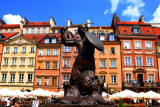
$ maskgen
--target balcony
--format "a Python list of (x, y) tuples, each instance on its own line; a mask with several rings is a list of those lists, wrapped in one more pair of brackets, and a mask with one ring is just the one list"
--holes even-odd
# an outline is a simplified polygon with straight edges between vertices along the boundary
[(152, 83), (145, 82), (134, 84), (132, 82), (128, 83), (127, 82), (123, 82), (123, 87), (128, 88), (139, 88), (137, 87), (142, 88), (160, 88), (160, 82), (156, 82)]

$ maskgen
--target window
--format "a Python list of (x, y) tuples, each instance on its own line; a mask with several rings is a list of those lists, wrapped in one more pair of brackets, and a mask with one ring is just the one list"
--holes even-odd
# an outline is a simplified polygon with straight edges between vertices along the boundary
[(148, 78), (150, 83), (153, 83), (154, 81), (154, 74), (148, 74)]
[(5, 58), (4, 61), (4, 65), (8, 65), (8, 58)]
[(76, 46), (75, 48), (75, 52), (78, 52), (78, 48)]
[(101, 60), (100, 62), (100, 66), (101, 68), (105, 68), (106, 66), (106, 61), (105, 60)]
[(107, 30), (105, 34), (108, 35), (109, 33)]
[(52, 30), (52, 33), (55, 33), (55, 30)]
[(151, 49), (151, 42), (146, 42), (146, 49)]
[(57, 62), (53, 62), (53, 69), (57, 69)]
[(152, 58), (147, 58), (147, 66), (153, 66), (153, 62)]
[(45, 39), (45, 43), (49, 43), (49, 39)]
[(70, 67), (70, 59), (64, 59), (64, 67)]
[(105, 40), (105, 35), (100, 35), (100, 40)]
[(43, 28), (43, 34), (47, 33), (46, 32), (46, 28)]
[(2, 82), (6, 82), (6, 80), (7, 74), (2, 74)]
[(110, 49), (110, 53), (113, 54), (115, 54), (115, 47), (111, 47)]
[(19, 74), (19, 82), (23, 82), (24, 76), (24, 74)]
[(40, 28), (37, 28), (37, 34), (40, 34)]
[(77, 34), (78, 30), (74, 30), (74, 34)]
[(6, 47), (6, 48), (5, 52), (8, 53), (10, 52), (10, 47)]
[(130, 66), (131, 64), (131, 58), (129, 57), (125, 57), (125, 64), (126, 66)]
[(47, 49), (47, 51), (46, 55), (51, 55), (51, 50), (49, 49)]
[(130, 49), (130, 42), (128, 41), (124, 41), (124, 48), (126, 49)]
[(16, 65), (16, 60), (18, 59), (12, 59), (12, 65)]
[(46, 62), (46, 69), (50, 69), (50, 62)]
[(127, 83), (131, 83), (132, 82), (131, 78), (131, 74), (126, 74), (126, 81)]
[(26, 53), (26, 47), (22, 47), (22, 53)]
[(93, 34), (95, 34), (95, 31), (92, 31)]
[(44, 50), (42, 49), (39, 50), (39, 55), (44, 55)]
[(57, 39), (55, 37), (53, 40), (52, 38), (52, 43), (57, 43)]
[(26, 28), (26, 34), (29, 34), (29, 28)]
[(34, 76), (32, 74), (28, 74), (28, 82), (32, 82), (32, 77)]
[(138, 66), (142, 66), (142, 58), (141, 57), (137, 57), (136, 60), (137, 67)]
[(35, 34), (34, 33), (35, 28), (31, 28), (31, 34)]
[(49, 85), (49, 78), (47, 78), (49, 77), (45, 78), (45, 85)]
[(110, 61), (111, 65), (111, 68), (115, 68), (116, 66), (116, 60), (112, 60)]
[(25, 59), (21, 59), (21, 65), (25, 65)]
[(68, 83), (69, 81), (69, 75), (63, 75), (63, 83)]
[(64, 52), (70, 52), (70, 47), (68, 46), (64, 46)]
[(112, 40), (110, 41), (114, 40), (114, 35), (109, 35), (109, 40)]
[(57, 78), (56, 77), (52, 77), (52, 85), (57, 85)]
[(58, 55), (58, 49), (54, 49), (53, 52), (54, 50), (53, 55)]
[(14, 82), (15, 80), (15, 74), (11, 74), (10, 77), (10, 82)]
[(31, 47), (31, 53), (34, 53), (35, 51), (35, 47)]
[(97, 31), (97, 35), (100, 35), (100, 33), (101, 32)]
[(58, 33), (61, 33), (61, 30), (58, 30)]
[(14, 29), (11, 29), (11, 33), (15, 32), (14, 31)]
[(116, 83), (116, 75), (111, 75), (111, 83)]
[(5, 33), (8, 33), (8, 29), (5, 29)]
[(41, 85), (42, 79), (41, 77), (37, 77), (37, 85)]
[(141, 49), (141, 46), (140, 41), (135, 41), (135, 49)]
[(138, 33), (138, 29), (136, 28), (134, 28), (133, 31), (133, 33)]
[(104, 82), (104, 86), (106, 87), (106, 76), (105, 75), (101, 75), (101, 79), (102, 78)]
[(2, 33), (2, 30), (0, 28), (0, 33)]
[(14, 53), (18, 53), (18, 47), (14, 47)]
[(34, 63), (34, 59), (29, 59), (29, 65), (32, 65), (33, 67)]

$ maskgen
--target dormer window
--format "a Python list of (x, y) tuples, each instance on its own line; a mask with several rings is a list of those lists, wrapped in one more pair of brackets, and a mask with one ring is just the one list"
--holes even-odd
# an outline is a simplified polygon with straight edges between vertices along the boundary
[(103, 40), (101, 41), (105, 40), (105, 35), (100, 35), (100, 40)]
[(141, 33), (141, 31), (140, 26), (139, 26), (135, 25), (137, 26), (133, 26), (132, 31), (134, 33)]
[(114, 35), (109, 35), (109, 40), (113, 41), (114, 39)]
[(74, 30), (74, 34), (77, 34), (78, 30)]
[(107, 30), (105, 34), (108, 35), (109, 33)]
[(57, 43), (57, 39), (55, 37), (53, 40), (52, 38), (52, 43)]
[(61, 33), (61, 30), (58, 30), (58, 33)]
[(100, 35), (100, 33), (101, 32), (97, 31), (97, 35)]
[(95, 31), (92, 31), (93, 34), (95, 34)]
[(45, 39), (45, 43), (49, 43), (49, 39)]

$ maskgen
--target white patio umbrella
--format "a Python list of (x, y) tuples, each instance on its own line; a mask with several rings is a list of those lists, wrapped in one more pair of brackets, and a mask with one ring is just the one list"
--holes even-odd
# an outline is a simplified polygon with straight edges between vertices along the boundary
[(153, 91), (149, 91), (145, 93), (144, 98), (159, 99), (160, 99), (160, 95), (157, 93)]
[(4, 88), (0, 90), (0, 96), (11, 96), (13, 92), (7, 88)]
[(142, 98), (146, 95), (145, 94), (144, 92), (140, 92), (140, 94), (139, 92), (137, 98)]

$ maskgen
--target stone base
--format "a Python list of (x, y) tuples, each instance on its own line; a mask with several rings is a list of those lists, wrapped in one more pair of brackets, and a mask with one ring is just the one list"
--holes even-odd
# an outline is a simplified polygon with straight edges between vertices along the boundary
[(60, 104), (56, 103), (58, 104), (52, 103), (51, 104), (47, 104), (46, 107), (118, 107), (118, 105), (99, 105), (101, 104), (95, 105), (87, 105), (73, 104)]

